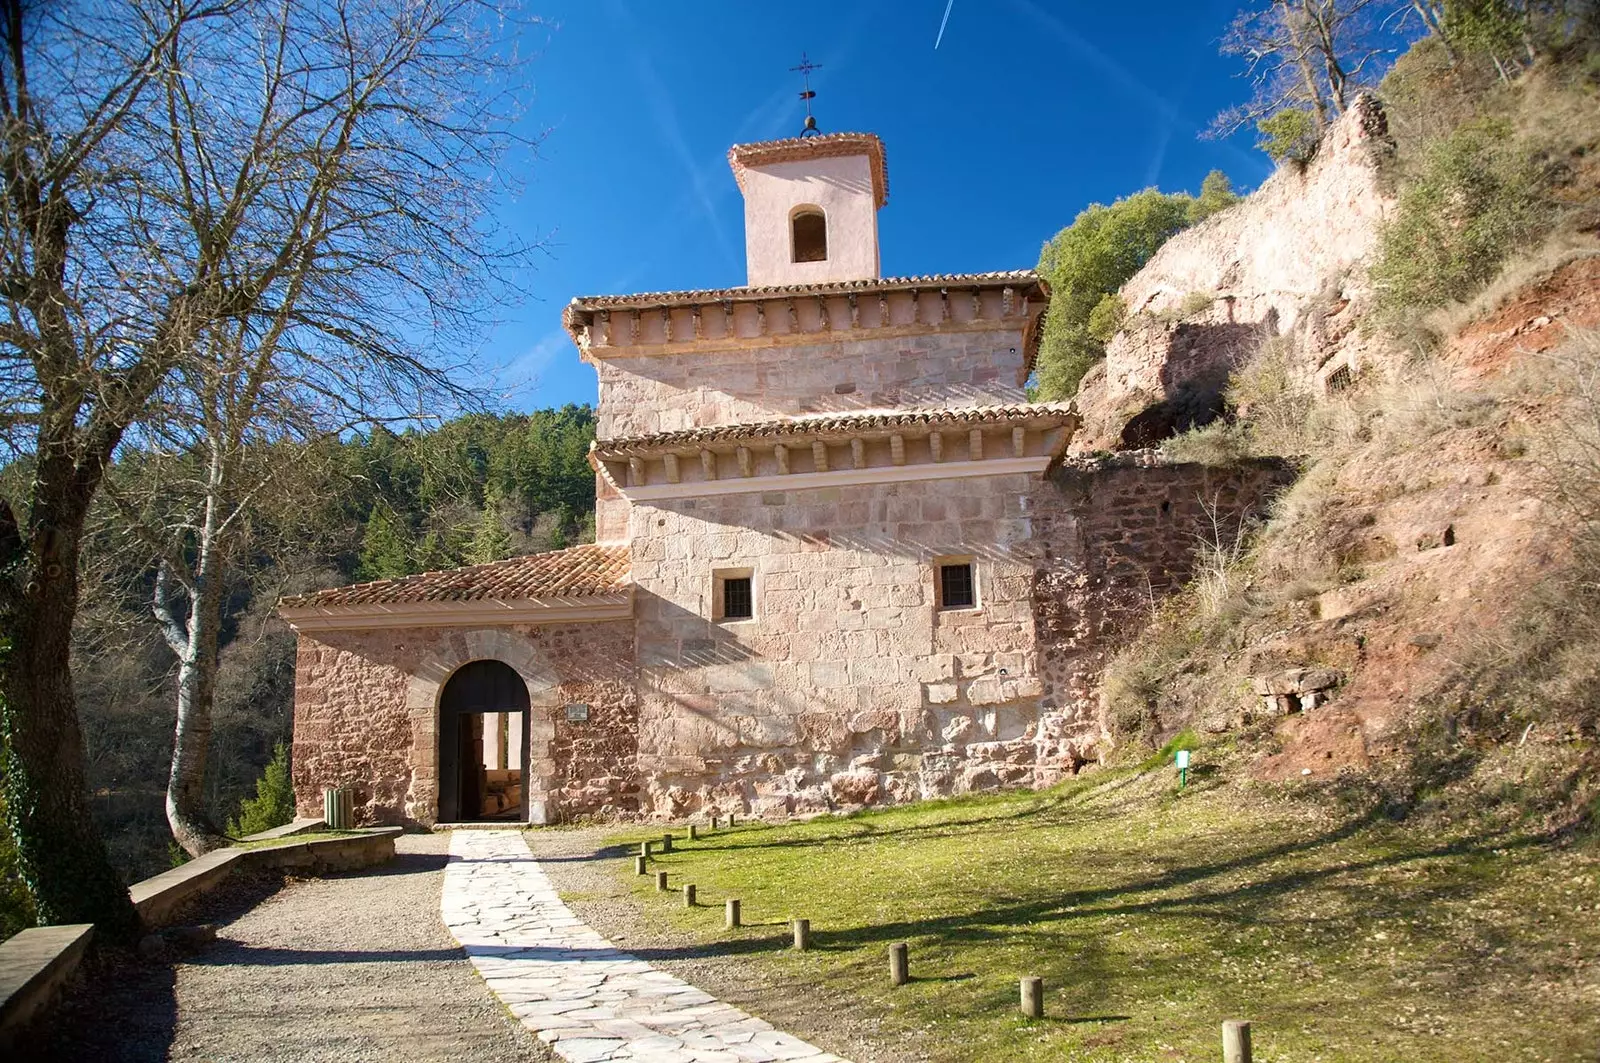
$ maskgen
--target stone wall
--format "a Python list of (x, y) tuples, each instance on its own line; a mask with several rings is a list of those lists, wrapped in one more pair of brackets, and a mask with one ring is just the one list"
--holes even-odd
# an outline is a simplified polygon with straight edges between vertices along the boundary
[(1203, 419), (1216, 409), (1229, 370), (1254, 351), (1262, 337), (1297, 333), (1307, 374), (1325, 378), (1339, 363), (1359, 360), (1353, 323), (1370, 294), (1363, 269), (1393, 204), (1383, 172), (1393, 149), (1383, 111), (1374, 97), (1363, 96), (1330, 128), (1309, 164), (1287, 163), (1244, 201), (1171, 238), (1121, 290), (1129, 323), (1108, 345), (1106, 361), (1086, 376), (1077, 399), (1086, 421), (1073, 443), (1074, 453), (1142, 447), (1185, 425), (1195, 412)]
[(1129, 451), (1108, 457), (1068, 460), (1053, 472), (1038, 494), (1036, 526), (1045, 557), (1033, 576), (1032, 599), (1044, 695), (1040, 708), (1066, 744), (1063, 752), (1084, 761), (1098, 755), (1104, 735), (1098, 699), (1100, 676), (1106, 660), (1138, 634), (1156, 602), (1181, 588), (1193, 574), (1198, 548), (1207, 541), (1231, 544), (1255, 517), (1262, 515), (1274, 495), (1294, 479), (1294, 469), (1279, 461), (1263, 460), (1224, 468), (1163, 462), (1156, 451)]
[[(1035, 673), (1029, 587), (1036, 554), (1027, 507), (1029, 476), (1010, 475), (720, 496), (635, 506), (631, 526), (641, 680), (640, 761), (651, 810), (677, 814), (706, 806), (786, 813), (937, 795), (959, 788), (956, 764), (924, 760), (949, 731), (967, 742), (1021, 737), (1035, 714), (1040, 687)], [(951, 554), (975, 560), (980, 609), (973, 612), (935, 610), (933, 561)], [(750, 569), (755, 589), (755, 620), (720, 623), (711, 620), (714, 571)]]
[[(1001, 291), (983, 292), (985, 320), (973, 320), (970, 294), (953, 293), (943, 308), (936, 288), (914, 303), (908, 291), (887, 294), (888, 325), (878, 326), (878, 298), (863, 297), (859, 311), (867, 320), (857, 339), (843, 323), (835, 330), (820, 328), (814, 300), (795, 300), (796, 328), (792, 332), (775, 312), (768, 331), (755, 332), (753, 304), (739, 304), (740, 331), (751, 335), (694, 349), (673, 349), (666, 353), (623, 347), (592, 348), (588, 356), (599, 372), (598, 436), (603, 439), (743, 421), (756, 421), (809, 413), (894, 407), (935, 407), (1022, 402), (1023, 330), (1031, 316), (1016, 313), (1004, 318)], [(849, 322), (849, 307), (839, 300), (829, 312), (834, 321)], [(639, 342), (647, 347), (657, 338), (646, 335)], [(949, 322), (937, 320), (948, 311)]]
[[(640, 671), (640, 765), (644, 811), (671, 817), (703, 809), (790, 813), (911, 800), (999, 787), (1049, 785), (1097, 757), (1102, 737), (1096, 692), (1100, 667), (1148, 614), (1153, 599), (1174, 591), (1188, 577), (1199, 537), (1212, 531), (1212, 512), (1229, 529), (1260, 508), (1288, 474), (1275, 464), (1226, 469), (1164, 464), (1146, 452), (1105, 461), (1069, 462), (1046, 478), (1018, 475), (728, 496), (635, 507), (632, 525)], [(935, 565), (950, 557), (973, 558), (980, 606), (972, 611), (939, 611), (935, 605)], [(756, 599), (754, 620), (713, 622), (713, 579), (717, 570), (752, 573)]]
[[(361, 824), (432, 823), (437, 815), (437, 712), (439, 688), (458, 667), (477, 659), (501, 659), (518, 671), (530, 689), (529, 752), (525, 785), (550, 823), (582, 814), (628, 812), (637, 806), (638, 781), (634, 771), (637, 712), (633, 666), (633, 628), (628, 621), (558, 625), (518, 626), (501, 629), (403, 628), (374, 631), (302, 631), (298, 644), (293, 762), (298, 814), (321, 815), (324, 787), (346, 785), (355, 789), (357, 818)], [(568, 723), (563, 706), (580, 701), (591, 706), (588, 721)]]

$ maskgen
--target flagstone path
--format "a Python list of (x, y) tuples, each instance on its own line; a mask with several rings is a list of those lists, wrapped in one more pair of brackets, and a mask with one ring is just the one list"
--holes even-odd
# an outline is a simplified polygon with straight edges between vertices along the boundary
[(523, 1023), (570, 1063), (628, 1060), (653, 1063), (848, 1063), (758, 1019), (617, 948), (570, 911), (527, 847), (519, 831), (454, 831), (441, 901), (444, 922), (496, 996)]

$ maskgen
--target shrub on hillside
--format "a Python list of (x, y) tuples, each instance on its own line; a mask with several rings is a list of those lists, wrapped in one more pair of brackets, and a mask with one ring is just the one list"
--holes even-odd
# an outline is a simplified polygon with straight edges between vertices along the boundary
[(289, 823), (294, 819), (295, 803), (291, 779), (288, 747), (281, 740), (275, 747), (273, 758), (266, 766), (256, 785), (256, 797), (242, 799), (238, 816), (229, 822), (227, 833), (233, 837), (242, 837)]
[(1384, 228), (1371, 274), (1382, 315), (1395, 329), (1410, 325), (1420, 312), (1463, 299), (1491, 279), (1509, 256), (1533, 242), (1549, 227), (1554, 211), (1544, 195), (1541, 169), (1503, 121), (1470, 122), (1431, 147), (1399, 197), (1394, 216)]
[(1278, 112), (1257, 122), (1258, 138), (1256, 146), (1276, 162), (1290, 161), (1303, 163), (1309, 160), (1315, 151), (1320, 136), (1314, 115), (1306, 110), (1290, 108)]
[(1200, 195), (1163, 194), (1152, 187), (1109, 205), (1092, 204), (1042, 248), (1038, 269), (1051, 287), (1051, 300), (1044, 324), (1038, 366), (1038, 396), (1046, 401), (1072, 397), (1085, 373), (1104, 356), (1106, 343), (1121, 325), (1124, 309), (1115, 294), (1171, 236), (1238, 201), (1225, 175), (1216, 170), (1205, 178)]

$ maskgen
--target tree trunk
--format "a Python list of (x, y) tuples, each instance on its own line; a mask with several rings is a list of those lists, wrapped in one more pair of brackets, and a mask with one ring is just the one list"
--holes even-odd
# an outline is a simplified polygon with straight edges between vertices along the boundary
[(180, 663), (178, 679), (178, 708), (173, 755), (166, 799), (166, 814), (174, 838), (190, 856), (197, 856), (225, 844), (226, 839), (211, 820), (205, 809), (204, 793), (205, 775), (212, 729), (211, 713), (215, 686), (215, 625), (206, 625), (212, 627), (211, 650), (199, 649), (191, 659)]
[(4, 697), (4, 728), (8, 747), (4, 767), (7, 821), (17, 844), (23, 877), (33, 897), (40, 923), (94, 923), (114, 938), (135, 934), (139, 923), (125, 885), (111, 865), (86, 801), (81, 734), (69, 662), (72, 621), (77, 607), (80, 531), (92, 489), (58, 450), (42, 448), (26, 541), (18, 544), (26, 555), (8, 583), (0, 623), (10, 644), (0, 663), (0, 692)]
[(210, 745), (221, 620), (220, 540), (211, 505), (198, 542), (199, 570), (191, 588), (187, 623), (177, 621), (168, 598), (164, 565), (157, 577), (154, 609), (179, 660), (176, 731), (166, 799), (166, 815), (175, 840), (193, 857), (223, 845), (227, 841), (206, 812), (204, 795), (205, 775)]

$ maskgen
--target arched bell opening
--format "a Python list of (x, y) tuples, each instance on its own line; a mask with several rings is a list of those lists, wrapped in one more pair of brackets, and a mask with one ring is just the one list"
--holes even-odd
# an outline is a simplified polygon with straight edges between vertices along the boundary
[(438, 819), (439, 823), (489, 821), (528, 822), (529, 800), (526, 772), (529, 761), (529, 692), (521, 676), (510, 666), (499, 660), (475, 660), (459, 668), (444, 684), (439, 699), (438, 756)]

